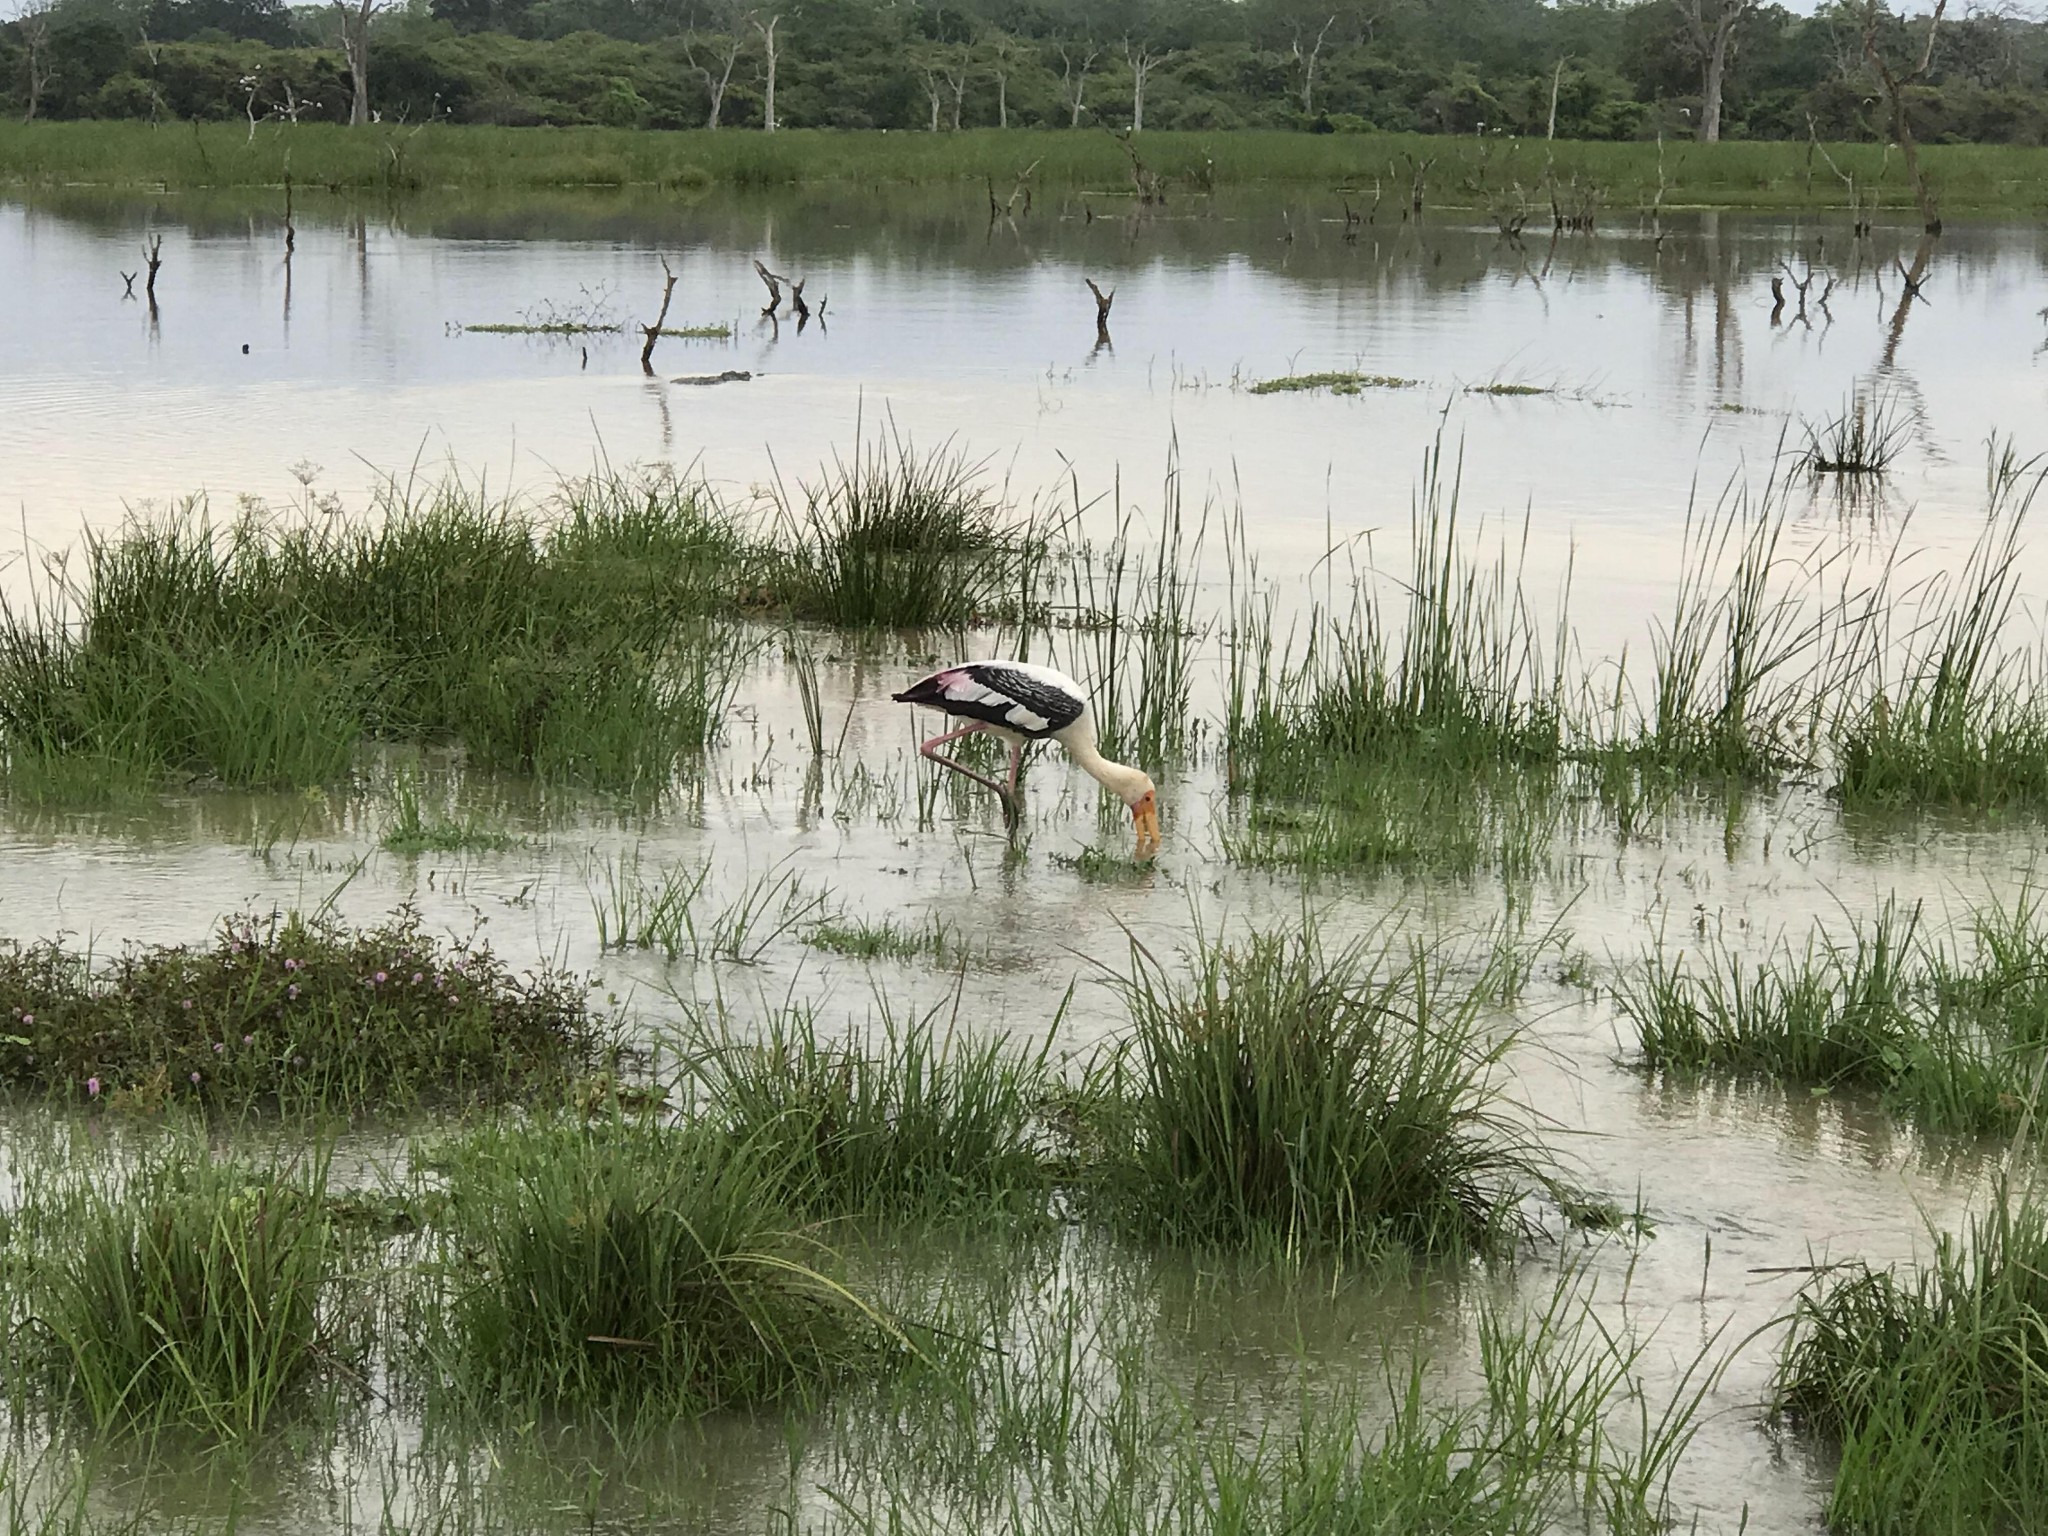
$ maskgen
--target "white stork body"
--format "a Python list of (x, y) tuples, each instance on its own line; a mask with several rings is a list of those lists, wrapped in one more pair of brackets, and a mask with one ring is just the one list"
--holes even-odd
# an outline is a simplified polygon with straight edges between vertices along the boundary
[[(893, 697), (895, 701), (936, 708), (965, 724), (921, 744), (921, 754), (996, 791), (1013, 826), (1017, 817), (1016, 786), (1024, 748), (1031, 740), (1057, 740), (1077, 764), (1121, 799), (1133, 813), (1139, 857), (1151, 857), (1160, 846), (1156, 797), (1153, 781), (1141, 770), (1110, 761), (1101, 754), (1088, 693), (1074, 679), (1054, 669), (1024, 662), (1006, 660), (962, 663), (934, 672)], [(943, 744), (978, 731), (994, 735), (1009, 745), (1011, 760), (1006, 782), (998, 783), (937, 752)]]

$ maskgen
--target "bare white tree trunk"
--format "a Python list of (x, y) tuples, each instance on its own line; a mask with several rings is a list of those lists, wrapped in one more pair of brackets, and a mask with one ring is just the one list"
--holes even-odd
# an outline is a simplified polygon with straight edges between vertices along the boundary
[(1099, 55), (1099, 50), (1090, 48), (1077, 60), (1064, 43), (1057, 47), (1063, 63), (1062, 84), (1062, 100), (1068, 106), (1070, 114), (1069, 128), (1078, 128), (1084, 108), (1085, 83), (1089, 71)]
[(1150, 71), (1172, 55), (1165, 53), (1153, 53), (1142, 45), (1134, 47), (1127, 37), (1124, 42), (1124, 52), (1133, 76), (1133, 114), (1132, 133), (1142, 131), (1144, 124), (1144, 98)]
[(27, 95), (23, 122), (33, 122), (38, 112), (42, 95), (54, 71), (49, 58), (49, 22), (47, 5), (38, 4), (25, 11), (18, 19), (18, 25), (26, 51), (25, 63)]
[(1697, 134), (1701, 143), (1720, 141), (1725, 75), (1740, 23), (1755, 4), (1755, 0), (1676, 0), (1689, 42), (1702, 70), (1702, 100)]
[(764, 54), (764, 130), (771, 133), (777, 129), (776, 108), (776, 87), (778, 63), (778, 49), (776, 33), (781, 17), (778, 13), (767, 18), (765, 22), (757, 16), (753, 19), (755, 28), (761, 35)]
[[(715, 131), (721, 126), (722, 104), (738, 59), (743, 50), (745, 40), (737, 34), (713, 34), (703, 38), (693, 34), (684, 40), (685, 58), (691, 68), (703, 81), (709, 101), (707, 128)], [(700, 63), (695, 54), (700, 44), (704, 47), (709, 63)]]
[(1569, 62), (1571, 56), (1567, 55), (1560, 58), (1554, 69), (1549, 101), (1549, 109), (1546, 133), (1546, 140), (1555, 140), (1558, 102), (1560, 92), (1562, 72)]
[(370, 21), (380, 8), (379, 0), (332, 0), (341, 24), (343, 48), (350, 72), (353, 90), (350, 117), (350, 126), (365, 126), (371, 121), (368, 48)]
[(1337, 19), (1334, 14), (1326, 18), (1308, 49), (1304, 50), (1299, 26), (1295, 29), (1292, 40), (1291, 50), (1301, 75), (1300, 99), (1302, 112), (1305, 116), (1313, 115), (1313, 97), (1319, 68), (1320, 58), (1326, 39)]

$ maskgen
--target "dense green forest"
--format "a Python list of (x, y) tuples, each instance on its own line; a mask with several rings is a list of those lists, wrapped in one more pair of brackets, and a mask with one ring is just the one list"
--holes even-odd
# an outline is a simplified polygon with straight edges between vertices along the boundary
[(25, 119), (360, 121), (727, 128), (822, 127), (945, 130), (971, 126), (1220, 129), (1247, 127), (1635, 139), (1660, 136), (1863, 139), (1895, 135), (1882, 73), (1892, 72), (1920, 141), (2040, 144), (2048, 137), (2048, 26), (2014, 9), (1973, 5), (1930, 28), (1873, 0), (1838, 0), (1809, 17), (1754, 0), (921, 0), (357, 0), (290, 9), (279, 0), (29, 0), (30, 11), (0, 29), (0, 104)]

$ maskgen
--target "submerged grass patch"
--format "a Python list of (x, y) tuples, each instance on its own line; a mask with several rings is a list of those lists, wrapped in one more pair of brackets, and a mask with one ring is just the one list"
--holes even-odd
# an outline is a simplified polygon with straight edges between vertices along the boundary
[(1969, 945), (1933, 943), (1922, 933), (1920, 909), (1892, 905), (1839, 940), (1816, 938), (1799, 953), (1785, 947), (1753, 965), (1728, 952), (1699, 963), (1659, 955), (1621, 974), (1613, 988), (1617, 1006), (1637, 1030), (1646, 1066), (1686, 1077), (1717, 1073), (1770, 1079), (1818, 1089), (1868, 1091), (1933, 1129), (1971, 1133), (2007, 1132), (2038, 1125), (2043, 1066), (2048, 1060), (2048, 926), (2038, 893), (2026, 892), (2009, 905), (1988, 907), (1973, 915)]
[(1801, 1298), (1776, 1380), (1777, 1410), (1839, 1453), (1825, 1516), (1830, 1530), (1853, 1534), (2029, 1530), (2048, 1497), (2048, 1215), (2035, 1192), (2002, 1185), (1964, 1238), (1942, 1232), (1929, 1265), (1909, 1275), (1857, 1263), (1837, 1267)]
[(86, 1159), (34, 1171), (13, 1235), (28, 1259), (19, 1270), (28, 1322), (13, 1344), (14, 1354), (53, 1402), (76, 1407), (96, 1429), (190, 1428), (223, 1438), (256, 1435), (353, 1369), (366, 1337), (338, 1289), (344, 1245), (326, 1210), (325, 1157), (254, 1167), (215, 1158), (207, 1149), (175, 1138), (148, 1149), (128, 1168)]
[(317, 917), (245, 918), (225, 922), (211, 947), (135, 947), (105, 965), (53, 941), (0, 946), (0, 1081), (72, 1100), (151, 1110), (173, 1101), (194, 1101), (210, 1109), (355, 1110), (554, 1098), (587, 1073), (611, 1067), (616, 1050), (611, 1025), (590, 1011), (584, 986), (566, 974), (539, 973), (519, 980), (483, 945), (444, 942), (424, 932), (415, 913), (402, 912), (382, 926), (356, 931)]
[(1413, 387), (1418, 381), (1392, 376), (1367, 374), (1354, 371), (1330, 371), (1279, 377), (1260, 381), (1250, 385), (1249, 394), (1258, 395), (1326, 390), (1339, 395), (1355, 395), (1366, 389), (1395, 389)]
[(863, 960), (884, 959), (909, 960), (927, 958), (943, 963), (966, 952), (963, 939), (942, 917), (934, 916), (921, 926), (913, 926), (885, 916), (875, 919), (844, 916), (819, 923), (806, 934), (806, 942), (815, 948)]
[(1493, 1030), (1485, 1013), (1494, 961), (1476, 982), (1453, 979), (1450, 954), (1421, 945), (1361, 940), (1326, 950), (1312, 921), (1297, 931), (1202, 947), (1180, 976), (1134, 945), (1131, 971), (1119, 984), (1131, 1016), (1132, 1034), (1097, 1073), (1109, 1144), (1102, 1173), (1105, 1208), (1119, 1224), (1178, 1242), (1298, 1253), (1362, 1251), (1392, 1243), (1427, 1252), (1491, 1252), (1518, 1230), (1517, 1203), (1551, 1177), (1543, 1149), (1506, 1111), (1498, 1072), (1512, 1032)]
[(877, 1320), (845, 1290), (832, 1254), (804, 1233), (785, 1202), (789, 1181), (784, 1149), (701, 1125), (613, 1117), (499, 1126), (447, 1145), (437, 1156), (446, 1195), (439, 1292), (427, 1302), (419, 1367), (429, 1384), (445, 1380), (478, 1408), (501, 1400), (566, 1407), (653, 1401), (678, 1414), (810, 1396), (847, 1372), (876, 1361)]

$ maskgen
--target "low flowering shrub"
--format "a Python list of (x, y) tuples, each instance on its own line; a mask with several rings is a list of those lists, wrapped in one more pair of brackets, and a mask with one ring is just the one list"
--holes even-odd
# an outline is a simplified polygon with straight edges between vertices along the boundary
[(230, 919), (210, 947), (136, 946), (105, 967), (58, 942), (0, 943), (0, 1082), (91, 1100), (144, 1106), (179, 1097), (211, 1105), (354, 1110), (430, 1104), (526, 1101), (561, 1093), (589, 1072), (611, 1068), (617, 1049), (612, 1021), (591, 1011), (584, 986), (563, 972), (515, 976), (486, 946), (436, 938), (406, 909), (379, 926), (358, 930), (297, 915)]

